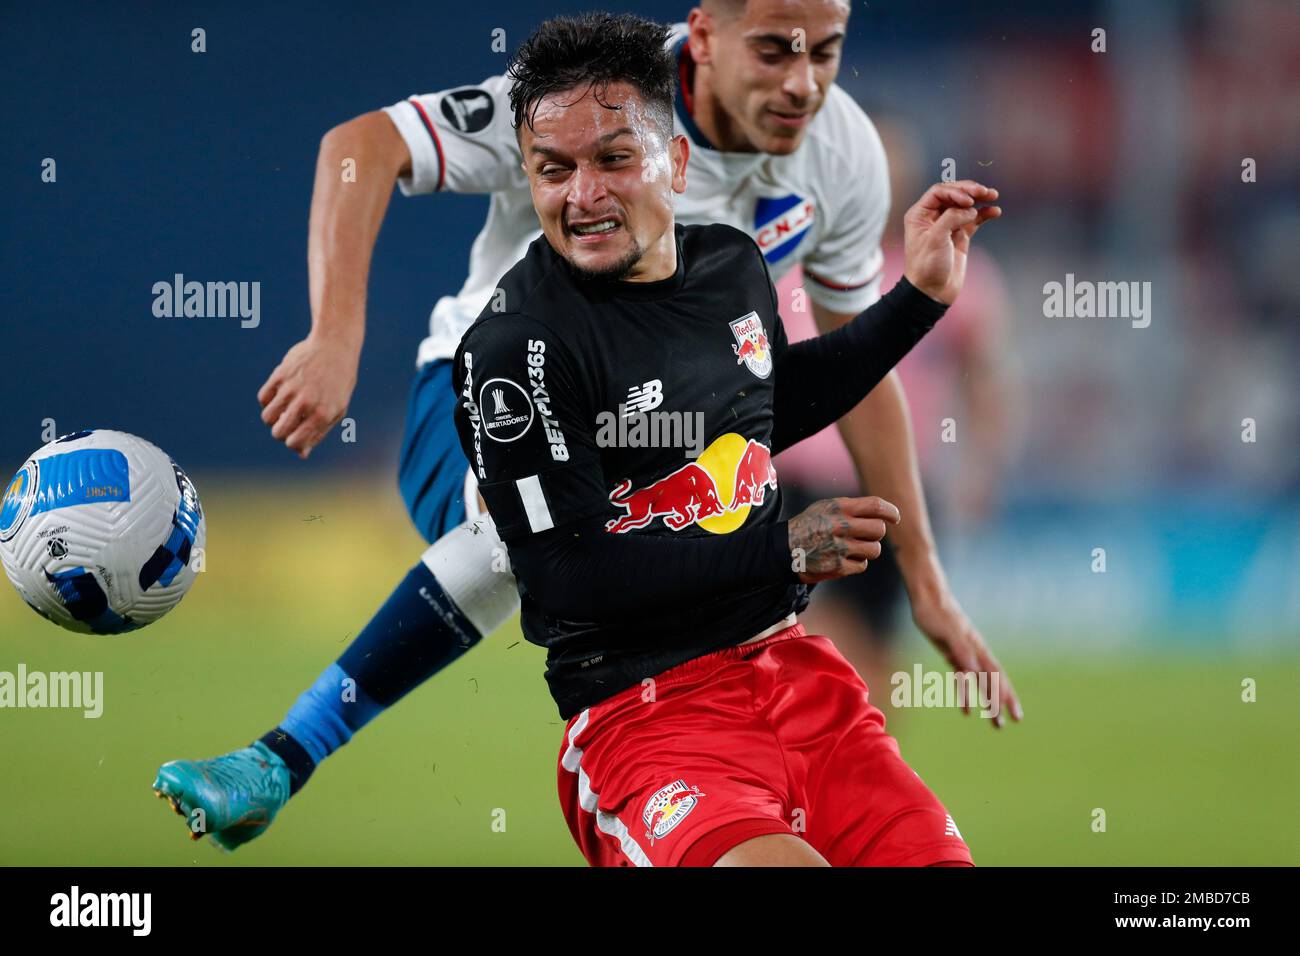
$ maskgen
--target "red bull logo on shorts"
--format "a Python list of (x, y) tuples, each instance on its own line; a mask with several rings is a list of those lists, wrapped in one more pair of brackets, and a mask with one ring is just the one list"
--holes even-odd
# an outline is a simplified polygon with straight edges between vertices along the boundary
[(737, 359), (737, 364), (744, 363), (750, 371), (760, 378), (767, 378), (773, 368), (773, 359), (762, 321), (756, 312), (752, 311), (729, 324), (737, 341), (732, 347)]
[(624, 512), (621, 516), (606, 523), (606, 530), (612, 533), (624, 533), (649, 526), (659, 518), (669, 530), (678, 531), (695, 524), (713, 533), (728, 533), (744, 524), (751, 507), (763, 507), (769, 489), (777, 489), (777, 478), (769, 448), (760, 442), (730, 432), (714, 440), (696, 460), (644, 487), (634, 489), (630, 480), (621, 481), (610, 494), (609, 501)]
[(645, 806), (642, 817), (647, 830), (646, 837), (653, 844), (655, 840), (661, 839), (674, 829), (695, 807), (705, 794), (696, 787), (685, 784), (684, 780), (679, 779), (666, 787), (662, 788), (650, 797)]

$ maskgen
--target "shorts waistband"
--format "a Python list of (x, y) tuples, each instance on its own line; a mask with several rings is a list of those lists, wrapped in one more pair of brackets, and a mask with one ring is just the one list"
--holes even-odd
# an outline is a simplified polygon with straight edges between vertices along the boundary
[[(653, 677), (654, 682), (661, 687), (673, 685), (712, 671), (731, 662), (749, 659), (774, 644), (806, 636), (804, 626), (797, 622), (759, 640), (725, 647), (689, 660)], [(634, 688), (639, 693), (641, 688)]]

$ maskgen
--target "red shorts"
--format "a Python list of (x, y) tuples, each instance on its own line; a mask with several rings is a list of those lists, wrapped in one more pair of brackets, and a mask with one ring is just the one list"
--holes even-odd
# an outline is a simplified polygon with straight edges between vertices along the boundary
[(797, 624), (763, 640), (714, 652), (684, 663), (581, 712), (567, 723), (558, 772), (560, 801), (572, 834), (590, 865), (708, 866), (738, 844), (767, 833), (795, 834), (808, 842), (834, 866), (973, 864), (970, 852), (945, 808), (901, 757), (896, 741), (886, 733), (883, 714), (868, 702), (867, 686), (826, 637), (810, 636)]

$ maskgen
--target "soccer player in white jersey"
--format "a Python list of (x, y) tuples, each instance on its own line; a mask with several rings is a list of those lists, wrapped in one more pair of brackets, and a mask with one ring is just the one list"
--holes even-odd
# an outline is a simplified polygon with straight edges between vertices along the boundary
[[(471, 248), (469, 276), (458, 294), (441, 298), (432, 310), (430, 334), (420, 346), (398, 481), (414, 523), (432, 545), (345, 653), (298, 700), (278, 726), (249, 747), (208, 761), (172, 761), (160, 769), (154, 788), (187, 817), (202, 806), (213, 840), (231, 849), (262, 833), (320, 762), (370, 720), (508, 620), (519, 608), (515, 580), (492, 567), (494, 550), (505, 553), (489, 517), (483, 515), (452, 422), (451, 358), (463, 333), (486, 307), (506, 311), (510, 303), (493, 301), (499, 279), (540, 233), (512, 124), (507, 76), (493, 76), (480, 83), (417, 96), (344, 123), (325, 134), (320, 147), (309, 226), (311, 332), (288, 352), (257, 395), (272, 436), (305, 459), (343, 417), (355, 384), (365, 326), (365, 298), (370, 256), (395, 183), (406, 196), (443, 191), (491, 194), (488, 218)], [(850, 8), (839, 0), (703, 0), (668, 39), (680, 65), (675, 125), (692, 143), (689, 185), (675, 212), (679, 223), (728, 223), (754, 236), (775, 280), (799, 263), (807, 279), (807, 302), (822, 332), (849, 321), (878, 297), (883, 258), (879, 244), (890, 204), (886, 158), (872, 123), (836, 84)], [(891, 535), (917, 624), (959, 672), (998, 672), (999, 711), (1019, 719), (1021, 710), (1005, 674), (950, 592), (931, 537), (903, 392), (893, 373), (838, 424), (869, 492), (896, 503), (904, 519)], [(356, 162), (357, 180), (344, 183), (338, 170), (346, 157)]]

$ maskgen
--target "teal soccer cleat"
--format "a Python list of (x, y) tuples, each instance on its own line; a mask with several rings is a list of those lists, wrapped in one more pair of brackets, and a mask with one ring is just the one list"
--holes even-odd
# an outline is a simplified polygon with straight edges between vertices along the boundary
[(159, 798), (167, 798), (177, 813), (187, 818), (193, 839), (198, 841), (206, 832), (223, 849), (232, 850), (262, 834), (290, 797), (290, 773), (283, 760), (260, 741), (249, 747), (208, 760), (177, 760), (166, 763), (159, 769), (153, 788)]

